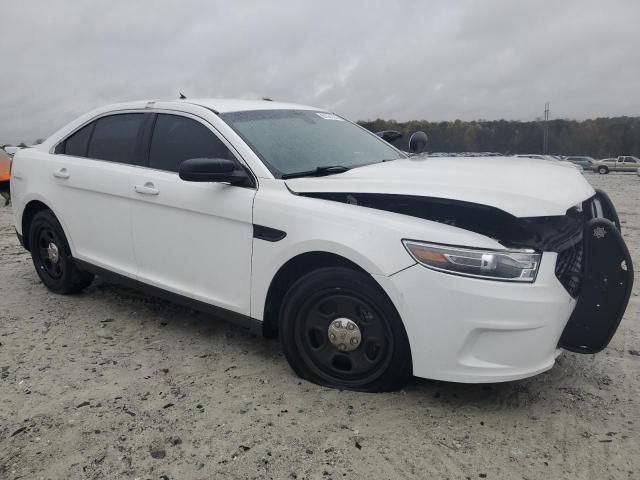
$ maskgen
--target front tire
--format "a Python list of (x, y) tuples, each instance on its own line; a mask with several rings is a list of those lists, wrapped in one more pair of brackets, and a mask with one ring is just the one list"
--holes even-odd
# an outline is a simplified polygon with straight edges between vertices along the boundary
[(293, 285), (284, 298), (279, 321), (280, 340), (286, 357), (294, 371), (300, 376), (315, 383), (335, 388), (372, 392), (393, 390), (401, 387), (411, 375), (411, 358), (408, 338), (401, 320), (393, 305), (379, 285), (367, 274), (342, 267), (321, 268), (302, 277)]
[(44, 210), (35, 214), (29, 229), (29, 244), (34, 265), (38, 275), (47, 288), (55, 293), (64, 294), (78, 293), (92, 283), (94, 275), (79, 269), (75, 264), (64, 232), (58, 220), (50, 210)]
[(606, 166), (599, 166), (597, 170), (599, 174), (607, 174), (609, 170), (608, 169)]

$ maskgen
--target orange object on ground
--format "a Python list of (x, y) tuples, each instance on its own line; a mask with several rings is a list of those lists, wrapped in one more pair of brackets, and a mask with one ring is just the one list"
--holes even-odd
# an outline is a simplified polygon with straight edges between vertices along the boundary
[(10, 169), (11, 159), (4, 151), (0, 149), (0, 182), (5, 182), (10, 180)]

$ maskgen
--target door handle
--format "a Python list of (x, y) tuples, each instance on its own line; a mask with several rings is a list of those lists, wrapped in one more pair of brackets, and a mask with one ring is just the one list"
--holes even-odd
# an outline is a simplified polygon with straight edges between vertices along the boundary
[(66, 168), (62, 168), (58, 170), (53, 172), (53, 176), (57, 178), (63, 179), (67, 179), (70, 178), (70, 174)]
[(134, 191), (141, 194), (150, 195), (158, 195), (160, 190), (156, 188), (152, 182), (147, 182), (143, 185), (134, 185)]

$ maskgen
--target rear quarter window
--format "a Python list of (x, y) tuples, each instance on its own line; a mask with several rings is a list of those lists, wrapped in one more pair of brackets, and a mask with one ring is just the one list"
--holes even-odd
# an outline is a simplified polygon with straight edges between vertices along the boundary
[(69, 155), (83, 157), (87, 156), (87, 150), (90, 137), (96, 122), (92, 122), (92, 123), (82, 128), (65, 140), (56, 151), (56, 153), (62, 153)]

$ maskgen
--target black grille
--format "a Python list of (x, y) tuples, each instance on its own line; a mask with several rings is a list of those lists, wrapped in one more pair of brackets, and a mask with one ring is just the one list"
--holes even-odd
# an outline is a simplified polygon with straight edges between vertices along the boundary
[(583, 245), (581, 241), (558, 254), (555, 272), (556, 276), (571, 296), (575, 298), (578, 297), (582, 276)]

